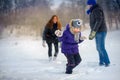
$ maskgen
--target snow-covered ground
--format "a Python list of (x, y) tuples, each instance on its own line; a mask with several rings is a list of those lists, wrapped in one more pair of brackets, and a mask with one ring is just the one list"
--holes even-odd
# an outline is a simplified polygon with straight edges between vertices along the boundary
[[(57, 60), (57, 61), (48, 62), (47, 48), (42, 47), (42, 41), (40, 40), (36, 40), (27, 38), (25, 39), (21, 38), (17, 39), (13, 38), (1, 39), (0, 42), (0, 80), (119, 80), (120, 78), (119, 73), (120, 75), (120, 59), (120, 43), (119, 45), (120, 39), (120, 31), (114, 31), (112, 32), (108, 32), (108, 35), (106, 41), (106, 48), (109, 55), (111, 61), (111, 65), (109, 67), (99, 66), (98, 65), (98, 54), (95, 47), (95, 43), (93, 39), (93, 41), (86, 40), (82, 43), (79, 46), (80, 50), (80, 54), (82, 58), (82, 61), (80, 65), (75, 68), (73, 74), (71, 74), (69, 75), (64, 73), (65, 71), (66, 60), (63, 54), (60, 51)], [(88, 31), (86, 31), (82, 33), (85, 35), (88, 36)]]

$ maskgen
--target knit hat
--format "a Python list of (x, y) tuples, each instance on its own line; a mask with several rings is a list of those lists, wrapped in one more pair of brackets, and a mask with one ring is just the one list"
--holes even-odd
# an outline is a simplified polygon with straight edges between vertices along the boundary
[(96, 4), (96, 0), (88, 0), (87, 3), (87, 5), (95, 5)]
[(75, 28), (80, 28), (82, 24), (82, 20), (78, 19), (72, 19), (71, 22), (71, 26)]

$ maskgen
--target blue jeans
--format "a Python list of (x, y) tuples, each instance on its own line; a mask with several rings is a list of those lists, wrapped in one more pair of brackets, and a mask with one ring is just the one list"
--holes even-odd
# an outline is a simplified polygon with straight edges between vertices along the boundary
[(105, 40), (107, 32), (97, 32), (96, 34), (96, 38), (95, 36), (97, 50), (99, 54), (99, 60), (100, 62), (98, 63), (108, 65), (110, 64), (110, 62), (107, 52), (105, 48)]

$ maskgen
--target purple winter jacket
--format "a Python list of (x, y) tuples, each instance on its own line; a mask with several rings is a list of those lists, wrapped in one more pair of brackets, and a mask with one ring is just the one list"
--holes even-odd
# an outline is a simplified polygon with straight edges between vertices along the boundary
[[(78, 41), (77, 43), (74, 39), (74, 35), (70, 32), (70, 28), (69, 23), (66, 27), (66, 29), (63, 33), (63, 36), (61, 37), (59, 37), (59, 41), (63, 42), (62, 43), (62, 45), (61, 49), (62, 53), (67, 54), (78, 54), (79, 52), (78, 46), (79, 48), (78, 43)], [(79, 40), (79, 43), (80, 43), (84, 40)], [(80, 35), (81, 37), (81, 32)]]

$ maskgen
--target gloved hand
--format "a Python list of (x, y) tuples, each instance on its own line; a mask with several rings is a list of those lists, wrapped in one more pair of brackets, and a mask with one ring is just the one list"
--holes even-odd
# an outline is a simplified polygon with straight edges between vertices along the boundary
[(46, 47), (45, 42), (45, 40), (43, 40), (42, 45), (44, 47)]
[(62, 31), (58, 30), (57, 31), (56, 29), (55, 34), (57, 37), (62, 37), (63, 33)]
[(91, 40), (95, 37), (96, 33), (96, 31), (92, 31), (89, 36), (89, 40)]
[(81, 35), (80, 40), (84, 40), (88, 38), (84, 37), (86, 36), (82, 36)]

